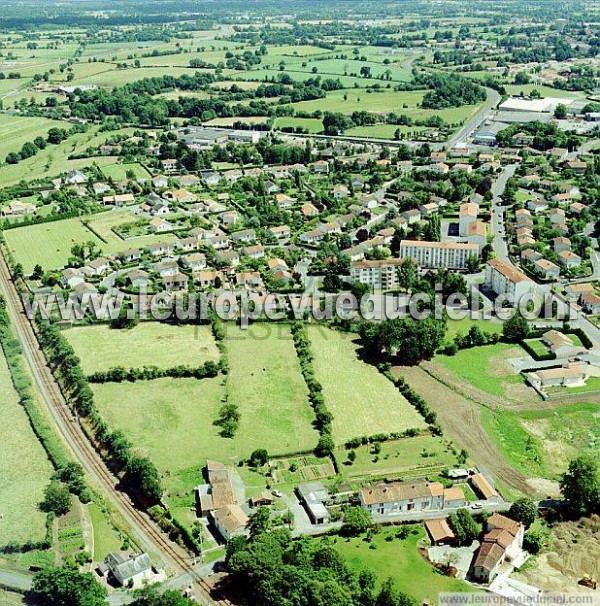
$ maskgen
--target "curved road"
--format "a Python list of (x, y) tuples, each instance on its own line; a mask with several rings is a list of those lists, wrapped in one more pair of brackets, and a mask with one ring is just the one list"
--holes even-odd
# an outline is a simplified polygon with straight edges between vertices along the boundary
[(135, 533), (137, 540), (149, 551), (160, 555), (168, 566), (178, 574), (190, 573), (196, 595), (202, 603), (228, 606), (230, 602), (214, 600), (210, 594), (210, 588), (194, 569), (190, 556), (161, 532), (156, 527), (146, 514), (135, 507), (127, 494), (118, 489), (119, 480), (112, 474), (87, 438), (81, 426), (73, 421), (71, 412), (49, 368), (44, 354), (40, 348), (33, 327), (22, 311), (21, 300), (13, 283), (4, 257), (0, 254), (0, 290), (4, 294), (11, 323), (21, 345), (36, 385), (51, 416), (56, 429), (86, 471), (89, 478), (111, 502)]

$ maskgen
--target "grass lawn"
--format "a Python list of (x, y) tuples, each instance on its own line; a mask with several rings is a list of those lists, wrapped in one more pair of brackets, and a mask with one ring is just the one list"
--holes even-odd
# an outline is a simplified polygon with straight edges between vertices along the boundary
[(543, 343), (541, 339), (537, 338), (527, 339), (525, 341), (533, 350), (539, 357), (544, 357), (550, 353), (547, 346)]
[(110, 552), (118, 552), (123, 542), (98, 506), (93, 502), (88, 505), (88, 512), (93, 526), (94, 550), (92, 557), (94, 561), (100, 561)]
[(435, 436), (424, 435), (381, 443), (381, 452), (377, 455), (372, 453), (373, 445), (364, 445), (354, 450), (356, 458), (352, 465), (347, 464), (347, 456), (350, 451), (340, 447), (336, 454), (342, 473), (348, 476), (373, 475), (400, 476), (404, 473), (418, 471), (423, 473), (438, 472), (445, 468), (451, 468), (457, 465), (457, 460), (445, 439)]
[(566, 470), (570, 460), (579, 454), (586, 452), (596, 453), (600, 439), (600, 427), (598, 423), (599, 414), (597, 404), (583, 403), (566, 405), (547, 410), (514, 412), (484, 410), (482, 416), (485, 428), (495, 441), (506, 458), (528, 475), (539, 475), (553, 479)]
[(115, 163), (103, 167), (102, 172), (106, 178), (111, 178), (115, 181), (121, 181), (128, 178), (127, 173), (132, 172), (134, 173), (136, 179), (149, 179), (151, 176), (145, 168), (138, 163), (131, 163), (121, 164)]
[(447, 331), (446, 340), (450, 342), (459, 333), (466, 335), (472, 326), (477, 326), (484, 332), (495, 334), (502, 334), (503, 322), (496, 322), (489, 320), (475, 320), (467, 317), (459, 320), (454, 320), (448, 317), (447, 325), (448, 329)]
[(0, 547), (13, 540), (20, 544), (30, 540), (38, 541), (44, 538), (46, 516), (39, 508), (39, 504), (43, 499), (43, 492), (53, 472), (52, 467), (32, 430), (25, 412), (19, 403), (17, 395), (14, 390), (4, 355), (0, 349), (0, 484), (0, 511), (3, 515), (0, 525)]
[(209, 326), (177, 326), (151, 321), (139, 323), (135, 328), (127, 330), (115, 330), (106, 325), (85, 326), (68, 329), (63, 333), (81, 360), (82, 369), (87, 374), (117, 366), (129, 368), (150, 365), (166, 368), (181, 365), (199, 366), (209, 360), (219, 361), (219, 353)]
[(308, 130), (309, 133), (320, 133), (323, 129), (323, 125), (322, 120), (314, 118), (281, 117), (275, 118), (274, 127), (275, 129), (279, 129), (292, 127), (295, 128), (300, 127)]
[(496, 396), (505, 397), (510, 386), (522, 384), (524, 380), (505, 361), (510, 358), (525, 355), (522, 349), (509, 344), (499, 343), (496, 344), (462, 350), (453, 356), (437, 356), (436, 360), (460, 379), (471, 384), (481, 390)]
[(339, 444), (346, 442), (349, 438), (382, 433), (399, 432), (409, 428), (423, 428), (425, 424), (423, 419), (390, 382), (373, 367), (362, 362), (357, 355), (357, 346), (352, 340), (356, 335), (329, 330), (319, 326), (309, 327), (309, 334), (312, 346), (316, 376), (321, 383), (326, 404), (334, 418), (333, 425), (334, 441)]
[(425, 601), (437, 605), (439, 592), (473, 592), (474, 588), (460, 580), (448, 577), (436, 571), (433, 567), (418, 551), (417, 542), (425, 536), (424, 526), (420, 525), (411, 525), (411, 533), (404, 541), (396, 538), (397, 528), (386, 529), (375, 535), (371, 543), (366, 542), (362, 537), (347, 539), (338, 537), (321, 539), (333, 545), (345, 558), (348, 565), (358, 572), (364, 569), (372, 570), (377, 578), (379, 585), (388, 578), (393, 578), (396, 588), (414, 597), (419, 604)]
[(226, 344), (230, 370), (227, 387), (229, 402), (237, 404), (242, 415), (238, 434), (244, 436), (244, 441), (255, 448), (264, 447), (272, 454), (281, 454), (311, 450), (317, 445), (318, 435), (312, 424), (314, 420), (314, 413), (308, 401), (308, 395), (288, 326), (256, 324), (245, 330), (229, 323), (226, 327)]

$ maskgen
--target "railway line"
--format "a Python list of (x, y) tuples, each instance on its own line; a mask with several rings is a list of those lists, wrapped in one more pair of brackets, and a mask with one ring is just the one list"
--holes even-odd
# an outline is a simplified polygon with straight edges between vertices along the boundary
[(24, 313), (19, 295), (14, 284), (4, 256), (0, 254), (0, 289), (6, 300), (9, 316), (38, 389), (57, 429), (94, 484), (106, 495), (136, 534), (138, 541), (151, 551), (156, 551), (177, 574), (188, 574), (195, 597), (202, 603), (212, 606), (232, 606), (228, 600), (215, 600), (211, 594), (211, 589), (204, 579), (196, 572), (188, 554), (157, 529), (147, 515), (135, 507), (128, 495), (117, 488), (118, 480), (107, 467), (79, 424), (75, 421), (64, 397), (50, 370), (44, 353), (41, 349), (31, 322)]

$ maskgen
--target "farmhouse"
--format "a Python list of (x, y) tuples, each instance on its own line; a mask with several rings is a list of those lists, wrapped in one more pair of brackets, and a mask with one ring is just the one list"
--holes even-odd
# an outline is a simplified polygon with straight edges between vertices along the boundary
[(146, 582), (156, 582), (161, 579), (164, 575), (158, 575), (153, 568), (151, 561), (147, 553), (143, 553), (125, 558), (120, 553), (110, 552), (99, 566), (99, 569), (102, 574), (106, 574), (115, 579), (119, 585), (134, 589), (141, 588)]
[(247, 526), (249, 518), (243, 510), (237, 504), (229, 504), (212, 512), (212, 517), (216, 527), (223, 538), (227, 541), (233, 537), (246, 534)]
[(541, 369), (534, 372), (526, 373), (525, 377), (528, 383), (538, 390), (543, 390), (550, 387), (576, 387), (584, 385), (588, 376), (587, 371), (587, 366), (583, 363), (568, 363), (558, 368)]
[(196, 489), (197, 504), (201, 516), (205, 516), (211, 512), (236, 503), (229, 472), (221, 463), (208, 460), (206, 468), (208, 484), (199, 485)]
[(521, 555), (524, 532), (523, 525), (500, 514), (494, 513), (487, 519), (487, 531), (474, 564), (473, 573), (475, 578), (481, 582), (491, 582), (497, 574), (500, 566), (507, 560), (513, 560)]
[(363, 487), (359, 492), (359, 497), (362, 507), (370, 512), (384, 515), (405, 512), (437, 509), (441, 510), (447, 507), (460, 507), (466, 503), (462, 490), (457, 487), (445, 489), (441, 483), (437, 482), (430, 483), (426, 482), (413, 483), (405, 482), (391, 482), (369, 487)]

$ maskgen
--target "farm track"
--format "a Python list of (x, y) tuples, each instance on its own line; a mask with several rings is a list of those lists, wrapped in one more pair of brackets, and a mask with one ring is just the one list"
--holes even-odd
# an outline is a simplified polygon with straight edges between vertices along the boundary
[(493, 477), (512, 488), (530, 495), (533, 488), (527, 483), (527, 477), (507, 463), (501, 455), (482, 425), (480, 417), (481, 413), (480, 406), (437, 380), (421, 367), (395, 367), (394, 374), (404, 377), (407, 383), (420, 395), (426, 399), (430, 406), (437, 414), (441, 425), (451, 438), (468, 451), (469, 455), (479, 464), (489, 470)]
[(40, 393), (50, 412), (56, 428), (93, 481), (111, 501), (130, 526), (135, 530), (141, 542), (153, 551), (156, 551), (177, 574), (189, 574), (196, 594), (203, 603), (218, 606), (231, 606), (228, 600), (214, 599), (211, 594), (211, 588), (194, 569), (188, 554), (159, 531), (146, 514), (136, 508), (128, 496), (117, 488), (118, 480), (109, 470), (86, 436), (80, 425), (74, 422), (66, 401), (51, 372), (44, 354), (41, 349), (32, 325), (23, 312), (19, 295), (13, 283), (4, 257), (0, 254), (0, 287), (7, 303), (7, 310)]

